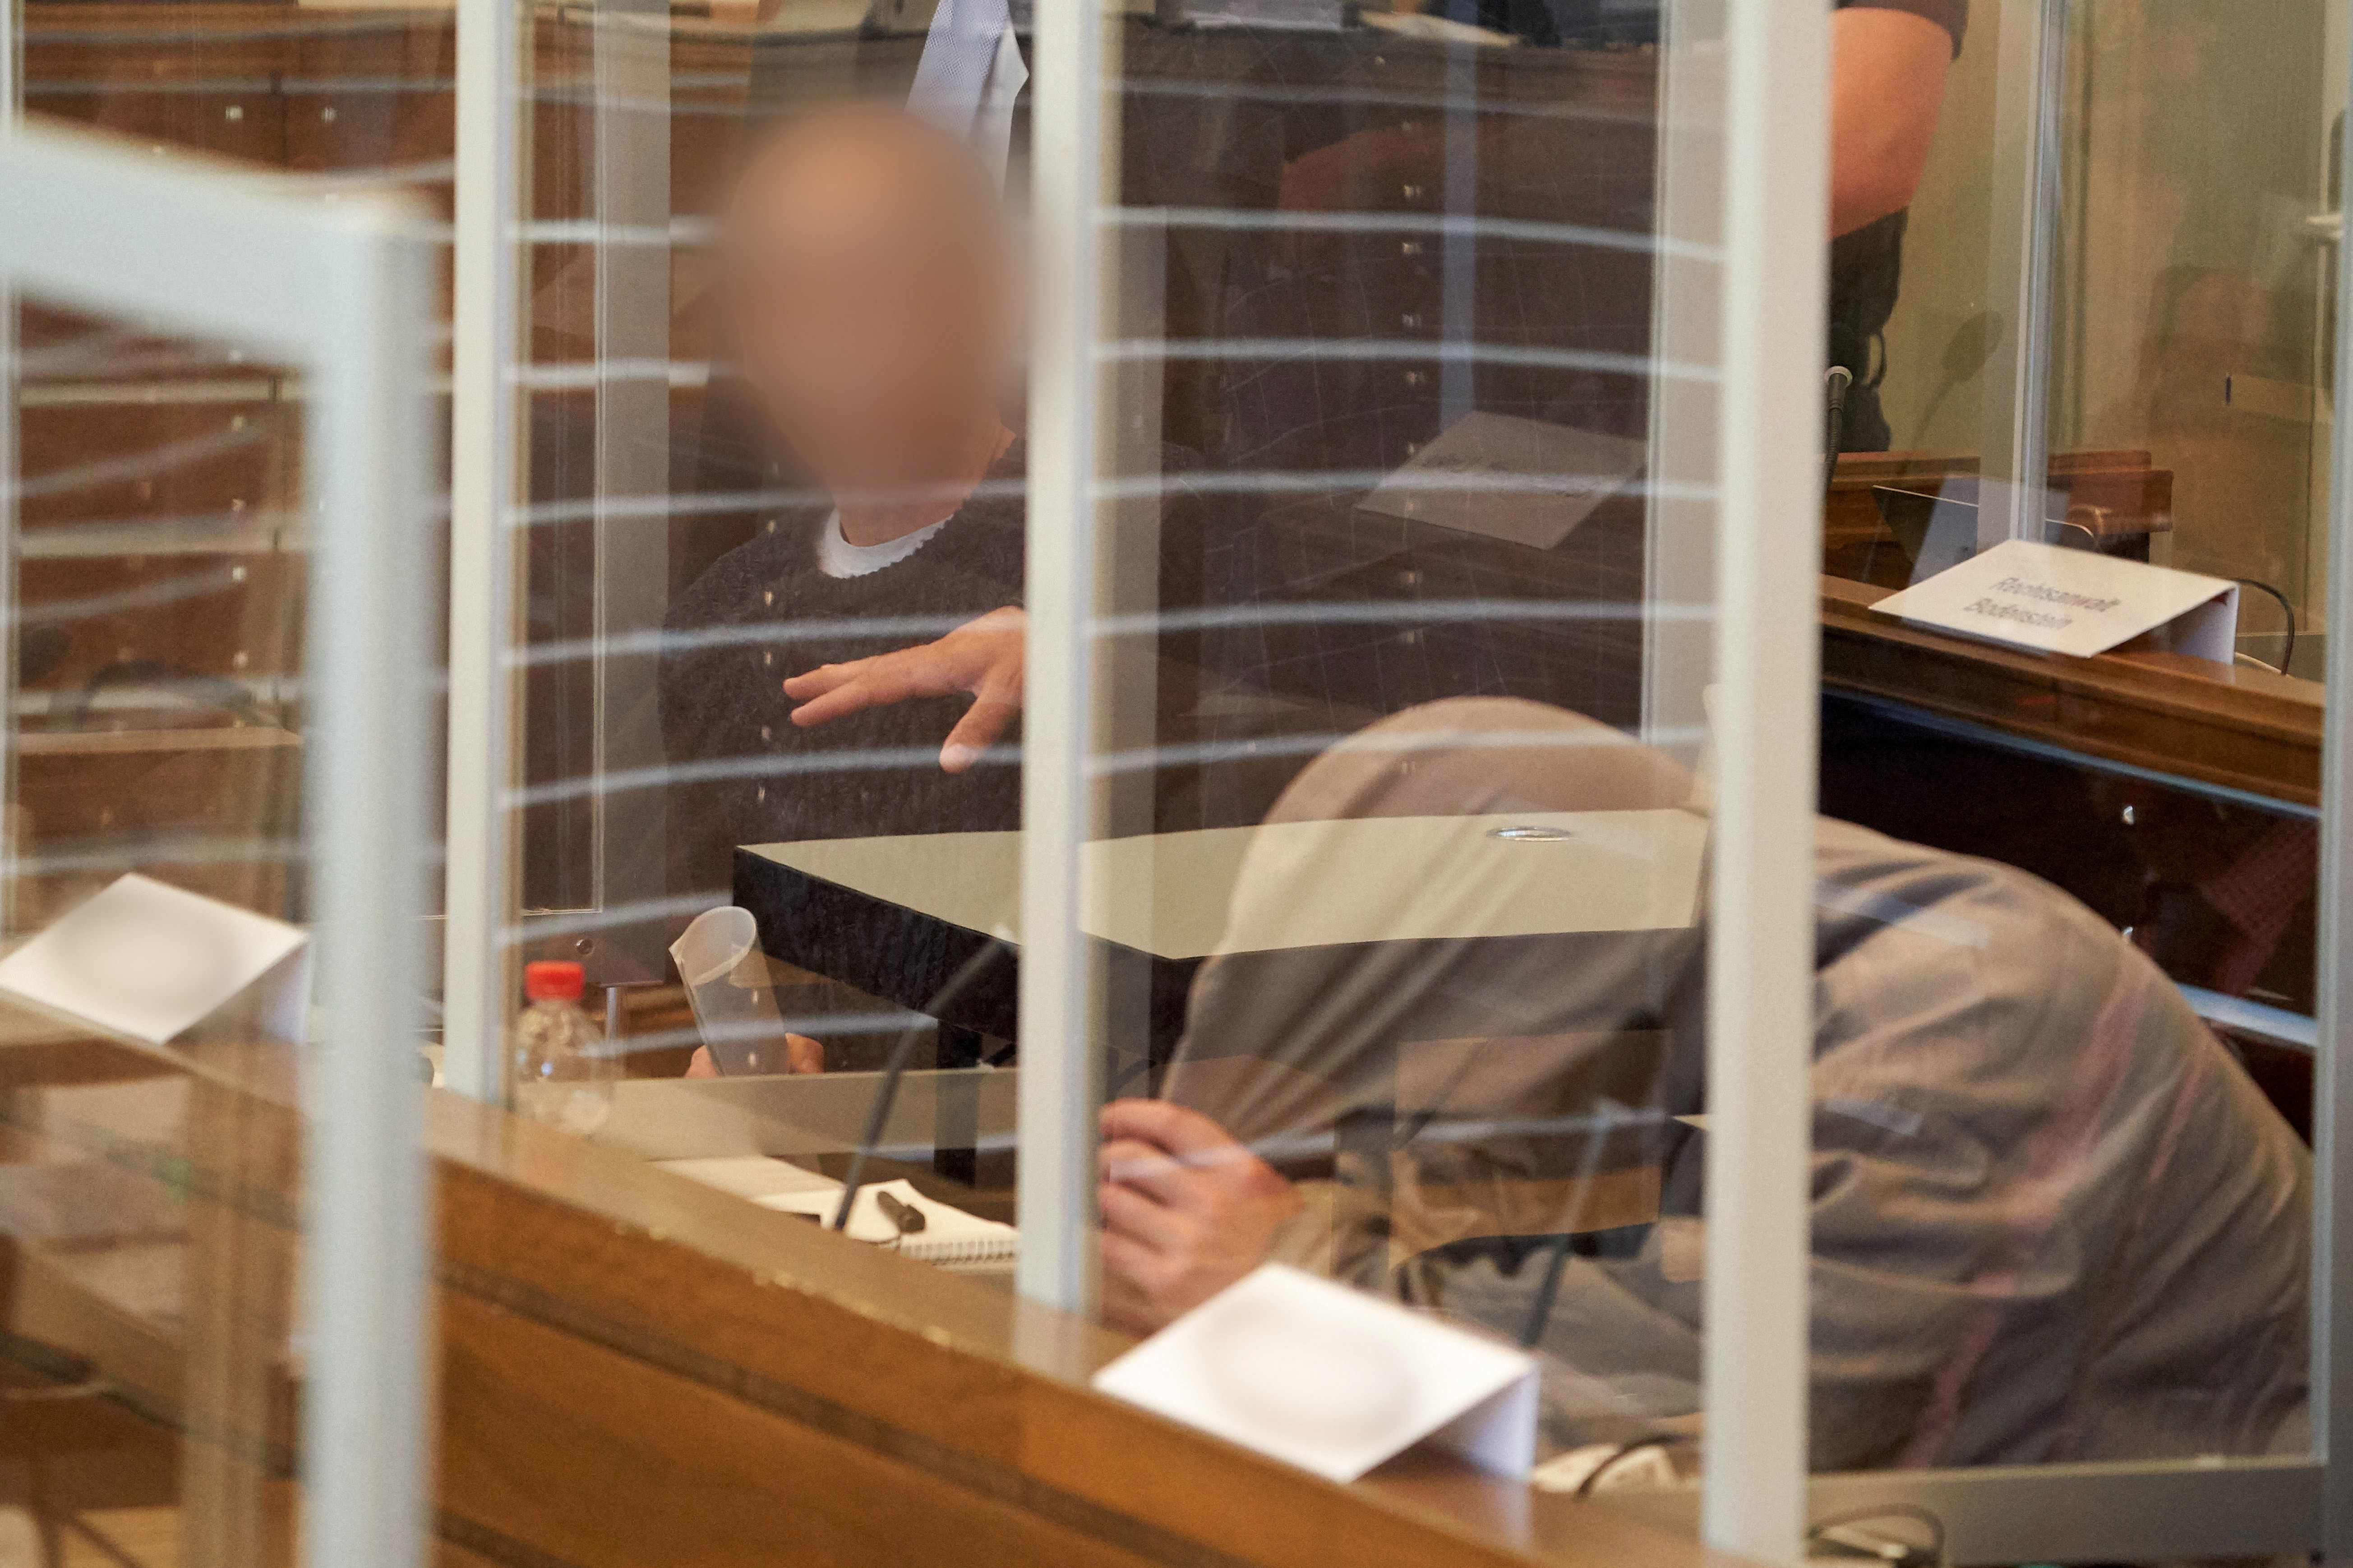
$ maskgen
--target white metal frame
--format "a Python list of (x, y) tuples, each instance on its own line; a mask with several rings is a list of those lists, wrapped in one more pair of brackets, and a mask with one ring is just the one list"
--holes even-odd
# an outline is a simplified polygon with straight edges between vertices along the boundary
[(0, 141), (0, 278), (67, 304), (157, 320), (167, 329), (248, 346), (301, 367), (307, 390), (306, 503), (311, 510), (306, 698), (308, 816), (316, 999), (326, 1033), (305, 1060), (305, 1553), (316, 1568), (412, 1568), (423, 1551), (427, 1196), (417, 1079), (429, 764), (427, 700), (431, 656), (424, 400), (430, 290), (427, 252), (396, 206), (350, 196), (330, 206), (196, 160), (162, 157), (89, 134), (26, 128)]
[(1725, 162), (1716, 564), (1715, 701), (1712, 704), (1714, 832), (1706, 974), (1709, 1130), (1703, 1394), (1708, 1420), (1702, 1533), (1711, 1545), (1779, 1563), (1802, 1562), (1807, 1499), (1810, 1081), (1813, 1029), (1813, 818), (1815, 809), (1822, 385), (1829, 190), (1829, 13), (1821, 0), (1735, 0), (1725, 16)]
[[(2353, 1037), (2353, 843), (2348, 843), (2348, 811), (2353, 803), (2353, 594), (2342, 586), (2353, 584), (2353, 420), (2339, 415), (2333, 423), (2328, 521), (2331, 549), (2319, 874), (2316, 1017), (2319, 1043), (2316, 1065), (2315, 1272), (2312, 1295), (2314, 1455), (2322, 1483), (2318, 1545), (2332, 1568), (2353, 1563), (2353, 1397), (2336, 1397), (2353, 1389), (2353, 1063), (2346, 1059)], [(2353, 317), (2343, 302), (2353, 298), (2353, 244), (2337, 247), (2337, 408), (2344, 408), (2348, 380), (2353, 380)], [(2353, 174), (2353, 114), (2341, 126), (2342, 168)]]
[(514, 679), (507, 662), (518, 626), (515, 510), (519, 473), (517, 395), (511, 377), (520, 341), (521, 299), (517, 256), (522, 129), (516, 89), (522, 9), (513, 0), (458, 0), (448, 726), (447, 844), (443, 969), (443, 1076), (446, 1085), (479, 1100), (500, 1103), (505, 1095), (501, 1037), (511, 988), (504, 944), (516, 847), (510, 830), (508, 797), (513, 783)]
[[(17, 308), (14, 290), (0, 281), (0, 607), (16, 603), (18, 547), (16, 488), (18, 478), (16, 376)], [(0, 0), (0, 140), (14, 132), (21, 116), (23, 93), (21, 37), (16, 10), (22, 0)], [(6, 702), (15, 692), (17, 676), (16, 637), (0, 636), (0, 804), (16, 801), (15, 722)], [(0, 876), (0, 935), (14, 928), (17, 915), (16, 876)], [(16, 861), (20, 849), (12, 828), (14, 814), (0, 811), (0, 856)]]
[(1098, 988), (1079, 925), (1082, 842), (1095, 833), (1088, 772), (1095, 734), (1096, 498), (1103, 428), (1097, 351), (1104, 322), (1104, 183), (1117, 165), (1114, 128), (1104, 110), (1108, 34), (1100, 0), (1037, 0), (1031, 145), (1059, 150), (1032, 169), (1036, 280), (1030, 402), (1027, 578), (1028, 647), (1023, 742), (1022, 947), (1018, 1020), (1023, 1056), (1017, 1119), (1021, 1163), (1016, 1214), (1022, 1238), (1016, 1283), (1024, 1297), (1077, 1312), (1091, 1306), (1095, 1285), (1095, 1114), (1100, 1100)]
[[(522, 40), (528, 8), (516, 0), (456, 0), (458, 36), (451, 499), (448, 898), (444, 941), (444, 1082), (475, 1098), (501, 1103), (508, 1089), (500, 1043), (515, 993), (518, 931), (528, 937), (520, 876), (520, 742), (526, 471), (522, 401), (537, 380), (527, 359), (521, 269), (529, 238), (550, 226), (526, 224), (531, 90)], [(648, 503), (666, 496), (670, 381), (643, 370), (667, 362), (670, 256), (668, 10), (659, 0), (597, 0), (593, 47), (595, 213), (577, 235), (596, 247), (593, 608), (590, 912), (645, 907), (660, 890), (643, 882), (666, 833), (666, 793), (652, 788), (609, 795), (600, 785), (610, 773), (642, 773), (661, 765), (651, 660), (639, 652), (608, 659), (607, 644), (660, 628), (668, 595), (669, 535)], [(646, 949), (659, 941), (644, 921), (592, 922), (604, 947)], [(620, 962), (634, 978), (637, 962), (661, 962), (659, 952), (639, 950)]]

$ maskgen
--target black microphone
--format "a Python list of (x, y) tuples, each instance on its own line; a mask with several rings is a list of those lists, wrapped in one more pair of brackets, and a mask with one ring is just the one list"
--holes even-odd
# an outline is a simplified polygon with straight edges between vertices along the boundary
[(1844, 365), (1832, 364), (1827, 369), (1825, 379), (1827, 392), (1826, 446), (1823, 489), (1826, 499), (1833, 482), (1842, 441), (1847, 395), (1854, 378), (1852, 371)]
[[(863, 1184), (866, 1166), (881, 1140), (883, 1130), (923, 1025), (918, 1022), (903, 1030), (892, 1047), (862, 1136), (846, 1173), (842, 1193), (829, 1228), (845, 1231), (858, 1193)], [(922, 1011), (934, 1020), (969, 985), (1003, 945), (999, 938), (991, 937), (966, 960)]]

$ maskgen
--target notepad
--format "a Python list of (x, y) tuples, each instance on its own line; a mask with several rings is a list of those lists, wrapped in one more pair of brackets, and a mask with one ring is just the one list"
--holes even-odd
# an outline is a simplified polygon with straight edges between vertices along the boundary
[[(1014, 1226), (977, 1216), (923, 1195), (905, 1179), (860, 1186), (846, 1232), (852, 1239), (895, 1244), (895, 1251), (920, 1260), (958, 1265), (1009, 1260), (1015, 1256), (1018, 1234)], [(813, 1215), (829, 1225), (839, 1201), (839, 1184), (830, 1190), (776, 1193), (754, 1199), (763, 1206), (788, 1213)], [(923, 1230), (902, 1236), (883, 1212), (878, 1197), (884, 1193), (924, 1215)]]
[(756, 1202), (783, 1194), (809, 1192), (838, 1193), (839, 1183), (771, 1156), (754, 1155), (683, 1159), (653, 1162), (659, 1168)]

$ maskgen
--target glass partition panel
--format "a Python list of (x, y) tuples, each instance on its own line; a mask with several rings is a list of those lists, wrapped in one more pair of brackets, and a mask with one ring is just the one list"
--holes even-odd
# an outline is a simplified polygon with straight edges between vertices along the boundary
[[(8, 143), (9, 202), (44, 237), (15, 240), (5, 405), (10, 428), (6, 843), (8, 949), (0, 967), (0, 1529), (34, 1561), (291, 1563), (306, 1534), (319, 1561), (417, 1550), (423, 1273), (414, 1101), (431, 1075), (408, 953), (422, 900), (423, 574), (372, 568), (414, 552), (418, 384), (353, 312), (302, 310), (343, 290), (414, 348), (423, 279), (364, 250), (360, 227), (321, 235), (243, 185), (201, 194), (213, 171), (164, 164), (144, 150), (61, 149), (27, 132)], [(172, 320), (256, 321), (248, 247), (273, 255), (314, 294), (268, 325), (269, 349), (175, 332)], [(170, 278), (132, 261), (48, 291), (89, 236), (147, 221), (185, 268)], [(345, 747), (378, 736), (416, 771), (355, 794)], [(389, 620), (364, 626), (333, 588), (366, 574)], [(365, 1455), (304, 1440), (322, 1422), (370, 1434)], [(375, 556), (353, 537), (397, 525), (406, 538)], [(91, 296), (152, 300), (155, 311), (92, 308)], [(37, 169), (43, 152), (82, 163), (65, 176)], [(353, 1509), (373, 1485), (391, 1489), (392, 1507)], [(344, 1206), (356, 1194), (390, 1205), (373, 1216)]]
[(2261, 666), (2317, 679), (2326, 647), (2328, 472), (2345, 30), (2341, 5), (2293, 6), (2255, 26), (2193, 4), (2082, 10), (2069, 29), (2060, 120), (2061, 165), (2052, 326), (2050, 423), (2052, 445), (2139, 453), (2167, 485), (2167, 526), (2150, 539), (2151, 559), (2242, 583), (2238, 651)]
[[(1876, 384), (1886, 451), (1955, 457), (1976, 455), (1988, 405), (1988, 381), (2010, 323), (2000, 303), (1994, 249), (1998, 107), (2004, 33), (2018, 30), (2010, 8), (1982, 5), (1928, 11), (1940, 30), (1951, 29), (1947, 59), (1940, 71), (1917, 60), (1940, 104), (1902, 218), (1894, 264), (1878, 268), (1893, 299), (1866, 310), (1858, 329), (1892, 303), (1871, 347), (1873, 364), (1861, 373)], [(1852, 266), (1841, 268), (1834, 258), (1833, 294), (1859, 299), (1867, 292)], [(1883, 449), (1861, 443), (1877, 431), (1867, 418), (1852, 418), (1845, 449), (1859, 454)], [(1868, 73), (1849, 72), (1852, 86), (1864, 103), (1873, 102)], [(1883, 234), (1897, 226), (1874, 217)]]
[[(1659, 1149), (1688, 1137), (1662, 1100), (1699, 996), (1694, 949), (1704, 833), (1697, 762), (1712, 597), (1720, 64), (1683, 89), (1681, 207), (1672, 218), (1657, 190), (1667, 175), (1658, 21), (1630, 10), (1588, 15), (1117, 15), (1097, 68), (1112, 91), (1103, 142), (1041, 146), (1030, 135), (1039, 41), (1025, 7), (969, 35), (930, 16), (786, 6), (754, 25), (607, 6), (533, 15), (515, 89), (530, 107), (522, 179), (512, 951), (611, 1031), (581, 1047), (583, 1098), (543, 1054), (508, 1058), (512, 1103), (781, 1208), (837, 1217), (843, 1183), (935, 1205), (925, 1240), (853, 1207), (852, 1233), (952, 1254), (966, 1223), (1015, 1216), (1022, 952), (1023, 662), (1034, 553), (1089, 530), (1100, 576), (1086, 840), (1098, 1091), (1145, 1116), (1180, 1112), (1262, 1146), (1268, 1177), (1328, 1205), (1351, 1196), (1345, 1268), (1330, 1249), (1290, 1253), (1323, 1271), (1438, 1303), (1400, 1270), (1465, 1243), (1500, 1304), (1600, 1247), (1631, 1250), (1658, 1207)], [(1024, 362), (1034, 313), (1056, 309), (1036, 195), (1058, 174), (1097, 168), (1104, 337), (1059, 369), (1097, 363), (1103, 449), (1086, 521), (1041, 513), (1032, 490), (1040, 368)], [(1241, 1071), (1306, 1051), (1323, 1088), (1293, 1099)], [(973, 1227), (961, 1265), (1010, 1280), (1012, 1247), (1001, 1231)], [(1169, 1311), (1106, 1277), (1111, 1321), (1140, 1329)], [(1392, 764), (1416, 783), (1394, 801), (1333, 781)], [(1240, 1008), (1219, 1065), (1200, 1058), (1203, 1008)]]
[[(1921, 4), (1838, 6), (1832, 16), (1832, 201), (1827, 365), (1850, 371), (1838, 416), (1840, 457), (1826, 477), (1824, 572), (1837, 578), (1898, 588), (1947, 558), (1929, 551), (1910, 510), (1946, 500), (1947, 530), (1975, 502), (1981, 471), (2005, 472), (2020, 355), (2034, 331), (2021, 312), (2018, 172), (2033, 150), (2020, 130), (2033, 123), (2031, 102), (2021, 102), (2018, 54), (2037, 37), (2032, 5)], [(2059, 447), (2058, 469), (2073, 459)]]
[[(692, 17), (625, 5), (522, 13), (516, 461), (508, 958), (546, 963), (534, 1042), (503, 1058), (516, 1108), (852, 1236), (1009, 1283), (1022, 1183), (1045, 1166), (1016, 1136), (1022, 1077), (1055, 1069), (1065, 1126), (1103, 1100), (1095, 1215), (1051, 1193), (1095, 1317), (1143, 1334), (1276, 1260), (1535, 1353), (1542, 1485), (1672, 1514), (1705, 1457), (1705, 1166), (1719, 1121), (1757, 1112), (1711, 1097), (1705, 981), (1716, 764), (1710, 744), (1725, 377), (1726, 71), (1722, 17), (1701, 6), (1325, 7), (1284, 2), (1106, 13), (1077, 93), (1102, 111), (1040, 125), (1052, 40), (1030, 13), (803, 5)], [(1832, 23), (1829, 327), (1789, 415), (1811, 483), (1815, 411), (1840, 423), (1819, 598), (1792, 595), (1785, 626), (1822, 626), (1821, 818), (1811, 843), (1811, 1524), (1869, 1503), (1873, 1540), (1928, 1509), (1962, 1560), (2136, 1553), (2154, 1532), (2000, 1537), (1999, 1490), (1947, 1494), (1953, 1474), (2004, 1464), (2302, 1457), (2320, 717), (2317, 684), (2148, 643), (2068, 662), (1904, 626), (1879, 601), (2015, 534), (2179, 566), (2180, 447), (2079, 420), (2072, 350), (2102, 292), (2075, 286), (2083, 40), (2038, 7), (1844, 6)], [(1067, 773), (1080, 969), (1073, 1027), (1023, 1039), (1034, 930), (1041, 708), (1085, 668), (1087, 705), (1050, 719)], [(2269, 1551), (2302, 1526), (2242, 1512), (2228, 1463), (2191, 1487), (2199, 1541)]]
[[(1023, 312), (1018, 195), (1001, 184), (1008, 143), (1024, 135), (1008, 83), (995, 139), (970, 142), (908, 107), (930, 20), (809, 4), (687, 18), (657, 5), (518, 8), (515, 349), (512, 614), (505, 835), (511, 861), (502, 1010), (516, 1024), (499, 1073), (515, 1107), (788, 1212), (853, 1219), (851, 1232), (1009, 1281), (1012, 1166), (1013, 943), (994, 941), (1018, 898), (1018, 692), (974, 703), (975, 672), (872, 694), (825, 671), (933, 643), (1003, 610), (956, 645), (995, 659), (1020, 648)], [(891, 1228), (874, 1192), (942, 1205), (923, 1241)], [(902, 839), (941, 845), (956, 877), (892, 858)], [(523, 1018), (527, 985), (563, 992)], [(918, 931), (916, 907), (963, 922)], [(523, 1035), (561, 1032), (577, 1059)], [(844, 1180), (869, 1194), (843, 1212)]]
[[(1543, 1485), (1571, 1491), (1639, 1448), (1646, 1474), (1691, 1478), (1703, 1419), (1697, 1160), (1706, 1089), (1707, 652), (1716, 623), (1725, 65), (1721, 16), (1681, 15), (1671, 51), (1655, 10), (1552, 5), (1336, 7), (1287, 3), (1106, 17), (1098, 228), (1100, 431), (1092, 519), (1096, 700), (1079, 885), (1101, 1023), (1099, 1315), (1132, 1333), (1195, 1320), (1212, 1377), (1282, 1354), (1335, 1381), (1367, 1350), (1348, 1316), (1281, 1305), (1279, 1264), (1532, 1354), (1541, 1384), (1534, 1436)], [(1655, 1300), (1627, 1283), (1665, 1236), (1693, 1269)], [(1811, 477), (1820, 426), (1805, 402), (1793, 424)], [(1055, 549), (1063, 521), (1039, 505), (1030, 548)], [(1259, 1408), (1237, 1391), (1222, 1419), (1247, 1433)]]
[[(25, 944), (7, 961), (12, 1060), (47, 1065), (10, 1082), (14, 1334), (58, 1383), (91, 1383), (85, 1404), (116, 1405), (105, 1383), (122, 1378), (128, 1397), (111, 1419), (148, 1458), (121, 1467), (119, 1497), (92, 1496), (94, 1516), (57, 1524), (105, 1536), (111, 1509), (131, 1528), (170, 1505), (178, 1471), (188, 1528), (292, 1529), (289, 1489), (292, 1233), (192, 1195), (174, 1173), (199, 1151), (216, 1176), (243, 1164), (290, 1183), (294, 1129), (257, 1125), (190, 1072), (191, 1057), (242, 1058), (287, 1085), (301, 1037), (301, 996), (286, 994), (309, 905), (302, 832), (304, 547), (301, 376), (235, 348), (169, 334), (157, 322), (70, 309), (34, 294), (20, 301), (12, 403), (17, 455), (8, 826), (11, 935)], [(173, 1365), (214, 1362), (189, 1406), (266, 1446), (243, 1456), (146, 1422), (177, 1402), (132, 1352), (167, 1349)], [(122, 1325), (124, 1343), (104, 1342), (110, 1319)]]
[[(2147, 957), (2217, 1034), (2290, 1129), (2311, 1138), (2323, 736), (2329, 384), (2334, 375), (2334, 154), (2344, 99), (2344, 37), (2330, 7), (2299, 7), (2255, 29), (2219, 26), (2193, 7), (1975, 7), (1914, 206), (1883, 392), (1900, 435), (1906, 416), (1975, 440), (1968, 464), (1886, 472), (1850, 458), (1831, 488), (1823, 605), (1823, 814), (1922, 847), (1994, 859), (2062, 890)], [(2090, 659), (2066, 659), (1899, 627), (1883, 599), (2012, 538), (2203, 574), (2236, 598), (2218, 641), (2194, 648), (2177, 626), (2111, 639)], [(2242, 1135), (2272, 1132), (2258, 1112)]]
[(132, 868), (280, 919), (301, 919), (301, 638), (304, 595), (300, 380), (234, 350), (206, 351), (149, 329), (26, 300), (20, 321), (15, 717), (16, 876), (11, 927), (37, 931)]
[[(1814, 1428), (1817, 1514), (1863, 1513), (1865, 1533), (1964, 1560), (2305, 1549), (2316, 1528), (2311, 1458), (2315, 1081), (2327, 1077), (2318, 973), (2326, 612), (2337, 158), (2346, 62), (2341, 22), (2323, 5), (2239, 27), (2185, 6), (1976, 6), (1913, 210), (1883, 393), (1899, 444), (1946, 438), (1969, 460), (1894, 472), (1842, 462), (1826, 505), (1813, 1228)], [(2176, 587), (2192, 572), (2231, 605), (2203, 638), (2158, 616), (2063, 654), (2018, 630), (1889, 595), (1979, 564), (1990, 550), (2010, 552), (1976, 604), (2030, 595), (2073, 625)], [(1964, 1468), (2058, 1461), (2146, 1461), (2164, 1500), (2146, 1505), (2091, 1477), (2072, 1484), (2076, 1526), (2021, 1534), (2021, 1494)], [(2111, 588), (2064, 597), (2083, 570), (2115, 572)], [(1841, 553), (1841, 510), (1869, 535), (1868, 550)]]
[[(253, 5), (192, 12), (174, 5), (107, 7), (23, 0), (16, 17), (22, 106), (36, 124), (62, 123), (123, 136), (156, 154), (184, 151), (227, 160), (240, 170), (276, 176), (286, 191), (333, 202), (395, 193), (446, 243), (454, 172), (454, 27), (451, 11)], [(27, 451), (69, 447), (76, 426), (109, 432), (112, 477), (76, 492), (27, 498), (26, 524), (69, 516), (93, 525), (80, 552), (109, 550), (149, 573), (181, 571), (207, 558), (264, 584), (299, 583), (302, 470), (294, 437), (303, 416), (300, 387), (229, 352), (183, 363), (113, 326), (63, 339), (35, 360), (21, 412)], [(268, 713), (296, 700), (283, 657), (303, 633), (292, 586), (201, 625), (208, 644), (192, 665), (131, 658), (147, 629), (138, 610), (121, 613), (129, 635), (66, 669), (64, 689), (33, 694), (37, 702), (80, 703), (87, 680), (100, 710), (142, 679), (202, 679), (220, 700), (235, 697)], [(237, 810), (289, 819), (293, 795), (262, 787), (252, 750), (216, 765), (245, 769)], [(26, 540), (26, 581), (90, 567), (45, 556), (56, 541)], [(447, 281), (438, 288), (430, 363), (447, 370)], [(430, 455), (436, 492), (447, 492), (444, 442), (436, 437)], [(189, 552), (216, 546), (237, 553), (214, 558)], [(261, 877), (252, 867), (217, 876)]]
[[(431, 514), (420, 503), (427, 276), (373, 195), (405, 189), (426, 221), (448, 167), (447, 31), (431, 18), (259, 7), (90, 7), (34, 2), (0, 13), (12, 276), (0, 289), (7, 700), (0, 1070), (0, 1537), (27, 1562), (275, 1563), (398, 1558), (417, 1548), (423, 1226), (411, 1097), (433, 1073), (411, 953), (427, 867), (422, 846)], [(370, 1432), (368, 1447), (304, 1443), (316, 1421)], [(92, 231), (136, 236), (136, 246), (92, 247)], [(399, 759), (386, 767), (353, 761), (377, 744)]]

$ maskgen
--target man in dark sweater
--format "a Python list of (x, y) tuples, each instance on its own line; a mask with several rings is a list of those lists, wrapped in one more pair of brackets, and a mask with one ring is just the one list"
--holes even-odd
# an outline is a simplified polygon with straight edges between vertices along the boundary
[[(1004, 416), (1017, 398), (1019, 278), (1007, 213), (990, 169), (970, 146), (902, 112), (860, 106), (789, 122), (754, 151), (725, 217), (728, 324), (751, 399), (791, 472), (814, 481), (808, 500), (764, 520), (755, 538), (717, 560), (675, 604), (666, 627), (660, 700), (670, 770), (670, 887), (712, 904), (728, 899), (736, 847), (781, 841), (1016, 829), (1019, 825), (1026, 503), (1023, 448)], [(1159, 468), (1169, 483), (1155, 522), (1157, 603), (1187, 608), (1200, 604), (1206, 511), (1184, 487), (1185, 454), (1163, 450)], [(1198, 631), (1150, 631), (1155, 718), (1198, 726), (1203, 696)], [(1153, 779), (1154, 826), (1194, 826), (1204, 806), (1198, 769), (1162, 768)], [(818, 1042), (795, 1037), (787, 1052), (800, 1071), (822, 1059)], [(840, 998), (802, 998), (818, 1011), (839, 1011)]]
[[(758, 536), (717, 562), (673, 606), (662, 677), (663, 727), (675, 777), (671, 806), (673, 886), (718, 893), (728, 886), (734, 846), (776, 840), (1012, 827), (1018, 822), (1018, 766), (989, 746), (1018, 715), (1018, 679), (1024, 517), (1020, 446), (1004, 421), (1017, 331), (1009, 229), (989, 169), (968, 146), (905, 115), (865, 108), (828, 112), (780, 130), (748, 162), (726, 220), (729, 320), (751, 395), (798, 470), (824, 493), (765, 521)], [(951, 672), (901, 700), (864, 706), (845, 692), (813, 713), (800, 704), (839, 683), (792, 679), (941, 639), (950, 657), (974, 653), (969, 679)]]

